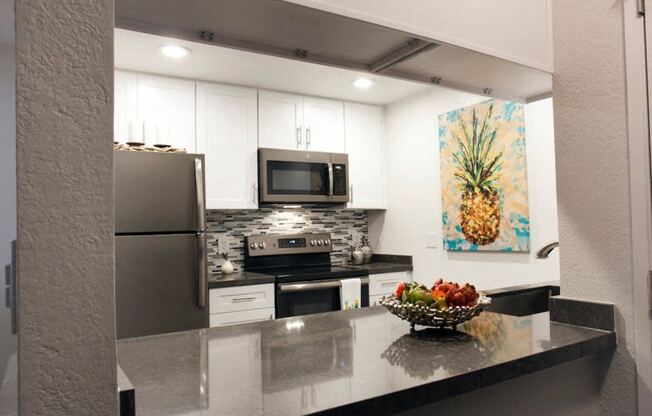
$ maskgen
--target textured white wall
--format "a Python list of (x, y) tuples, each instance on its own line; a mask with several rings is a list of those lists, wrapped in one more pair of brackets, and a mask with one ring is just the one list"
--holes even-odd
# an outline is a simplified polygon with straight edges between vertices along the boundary
[(563, 295), (612, 302), (617, 305), (616, 323), (619, 340), (619, 347), (606, 373), (600, 398), (592, 404), (592, 414), (609, 415), (636, 415), (636, 378), (634, 362), (634, 343), (632, 241), (625, 77), (623, 17), (623, 3), (609, 0), (591, 2), (591, 7), (574, 0), (557, 0), (553, 3), (555, 43), (555, 72), (554, 83), (558, 205), (561, 251), (561, 289)]
[[(525, 105), (527, 159), (532, 252), (527, 253), (483, 252), (448, 252), (442, 248), (441, 193), (438, 135), (438, 115), (477, 102), (486, 101), (484, 97), (438, 88), (433, 88), (390, 105), (385, 108), (385, 143), (387, 212), (370, 212), (370, 233), (377, 252), (412, 255), (415, 269), (414, 278), (428, 285), (439, 276), (458, 281), (468, 281), (484, 289), (555, 280), (559, 280), (559, 259), (557, 250), (546, 260), (535, 259), (535, 252), (544, 245), (558, 240), (555, 183), (554, 138), (551, 99)], [(428, 248), (428, 234), (433, 235), (436, 248)]]
[(17, 170), (20, 321), (19, 393), (22, 415), (115, 415), (117, 411), (115, 330), (112, 119), (113, 71), (113, 0), (16, 0), (17, 98)]

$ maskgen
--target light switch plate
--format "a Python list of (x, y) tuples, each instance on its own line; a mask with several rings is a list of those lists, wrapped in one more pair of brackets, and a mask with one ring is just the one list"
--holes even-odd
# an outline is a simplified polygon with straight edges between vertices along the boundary
[(425, 244), (426, 248), (431, 249), (436, 249), (438, 244), (437, 233), (435, 232), (426, 232), (425, 235)]

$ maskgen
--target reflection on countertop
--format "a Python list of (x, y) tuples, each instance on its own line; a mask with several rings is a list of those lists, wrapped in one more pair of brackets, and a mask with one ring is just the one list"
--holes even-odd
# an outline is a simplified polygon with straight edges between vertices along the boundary
[[(548, 313), (519, 317), (490, 313), (485, 313), (459, 327), (460, 332), (448, 333), (428, 329), (409, 336), (409, 325), (393, 316), (380, 306), (350, 311), (341, 311), (234, 326), (123, 340), (118, 343), (118, 361), (136, 389), (137, 415), (300, 415), (337, 409), (338, 414), (388, 414), (441, 399), (615, 347), (615, 335), (610, 332), (550, 322)], [(408, 394), (416, 387), (423, 393), (409, 400), (397, 400), (397, 395)]]

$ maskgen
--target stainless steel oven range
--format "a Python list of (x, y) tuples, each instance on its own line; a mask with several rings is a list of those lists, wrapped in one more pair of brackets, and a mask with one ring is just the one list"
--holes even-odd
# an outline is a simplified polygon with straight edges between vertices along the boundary
[(275, 299), (276, 317), (279, 318), (331, 311), (340, 310), (340, 281), (349, 278), (360, 278), (362, 283), (361, 292), (361, 303), (363, 307), (369, 306), (368, 273), (364, 270), (356, 269), (344, 266), (332, 265), (330, 255), (332, 251), (332, 241), (329, 233), (307, 233), (291, 235), (258, 235), (250, 236), (245, 239), (245, 270), (275, 275)]

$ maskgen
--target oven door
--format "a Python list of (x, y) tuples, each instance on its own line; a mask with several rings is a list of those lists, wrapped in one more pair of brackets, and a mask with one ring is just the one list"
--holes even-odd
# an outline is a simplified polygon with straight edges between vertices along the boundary
[(332, 160), (332, 154), (320, 152), (310, 152), (273, 149), (259, 149), (259, 171), (260, 203), (265, 204), (277, 204), (288, 203), (292, 204), (307, 203), (319, 204), (344, 203), (348, 201), (348, 173), (346, 167), (348, 155), (337, 155), (335, 164)]
[[(287, 283), (279, 283), (276, 287), (276, 318), (290, 317), (332, 311), (336, 311), (341, 309), (340, 298), (340, 279), (334, 280), (323, 280)], [(361, 277), (361, 297), (362, 307), (369, 307), (369, 277)]]

